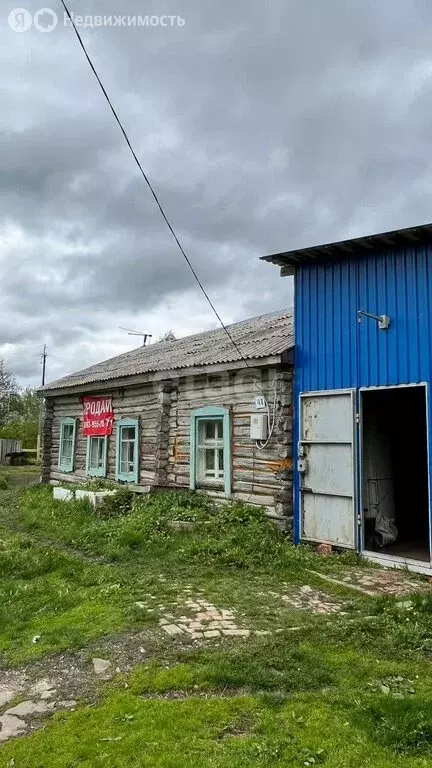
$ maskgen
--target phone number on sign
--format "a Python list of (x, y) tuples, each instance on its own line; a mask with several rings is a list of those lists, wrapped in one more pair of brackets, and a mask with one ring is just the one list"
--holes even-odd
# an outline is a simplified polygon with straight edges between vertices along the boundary
[(84, 430), (93, 429), (111, 429), (113, 425), (113, 419), (102, 419), (100, 420), (88, 420), (84, 421)]

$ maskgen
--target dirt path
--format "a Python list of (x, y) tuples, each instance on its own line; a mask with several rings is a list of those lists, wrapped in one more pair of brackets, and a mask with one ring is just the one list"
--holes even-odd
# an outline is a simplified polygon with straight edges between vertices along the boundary
[(74, 709), (79, 699), (80, 705), (98, 700), (102, 692), (101, 688), (104, 682), (129, 671), (135, 666), (156, 655), (160, 658), (169, 651), (170, 643), (154, 631), (147, 630), (139, 633), (128, 633), (104, 639), (87, 647), (76, 653), (54, 654), (16, 669), (0, 669), (0, 743), (22, 734), (30, 732), (40, 727), (44, 719), (59, 710)]
[[(185, 588), (178, 600), (168, 609), (161, 605), (158, 626), (143, 631), (104, 638), (75, 653), (53, 654), (17, 669), (0, 669), (0, 743), (37, 729), (47, 717), (59, 710), (75, 709), (79, 700), (80, 705), (98, 700), (102, 694), (103, 683), (115, 677), (129, 672), (138, 664), (157, 658), (162, 661), (172, 659), (173, 651), (195, 647), (224, 644), (233, 640), (246, 641), (253, 635), (269, 635), (283, 630), (262, 631), (244, 625), (234, 609), (219, 608), (201, 595), (193, 596), (189, 588)], [(341, 568), (338, 580), (318, 572), (312, 572), (328, 582), (362, 591), (368, 595), (400, 597), (405, 599), (401, 604), (406, 611), (410, 609), (409, 596), (418, 591), (431, 591), (430, 583), (413, 581), (403, 572)], [(281, 604), (281, 611), (286, 607), (317, 614), (338, 614), (345, 617), (344, 601), (306, 584), (299, 586), (282, 583), (279, 592), (257, 593)], [(299, 631), (303, 627), (293, 626), (285, 630)], [(137, 607), (147, 608), (144, 604), (137, 603)]]

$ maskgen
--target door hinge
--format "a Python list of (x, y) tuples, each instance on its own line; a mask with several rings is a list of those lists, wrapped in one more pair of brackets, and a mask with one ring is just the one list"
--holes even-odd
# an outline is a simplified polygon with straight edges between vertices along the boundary
[(361, 414), (357, 413), (355, 415), (355, 420), (356, 424), (359, 424), (360, 422), (360, 415)]
[(362, 517), (360, 513), (357, 516), (357, 524), (360, 526), (362, 523)]

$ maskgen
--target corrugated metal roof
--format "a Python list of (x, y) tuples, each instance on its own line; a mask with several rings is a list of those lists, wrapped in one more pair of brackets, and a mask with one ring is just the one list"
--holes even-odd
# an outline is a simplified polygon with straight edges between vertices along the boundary
[[(169, 371), (225, 363), (241, 361), (242, 358), (224, 330), (221, 328), (171, 341), (161, 342), (138, 348), (62, 378), (47, 385), (42, 391), (67, 388), (92, 383), (152, 372)], [(245, 359), (258, 359), (281, 354), (294, 345), (292, 310), (284, 310), (263, 315), (228, 326), (230, 333)]]
[(266, 261), (279, 265), (284, 268), (284, 274), (292, 274), (296, 265), (309, 262), (320, 262), (347, 259), (351, 256), (366, 255), (403, 246), (413, 246), (432, 242), (432, 224), (424, 224), (424, 225), (382, 233), (310, 247), (303, 248), (260, 257)]

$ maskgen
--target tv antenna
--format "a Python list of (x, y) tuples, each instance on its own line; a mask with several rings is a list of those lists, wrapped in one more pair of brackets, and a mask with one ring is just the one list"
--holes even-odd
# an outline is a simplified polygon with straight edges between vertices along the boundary
[(129, 335), (138, 336), (143, 338), (143, 347), (145, 347), (148, 339), (152, 338), (152, 334), (140, 332), (130, 329), (119, 326), (120, 329), (127, 332), (128, 334)]

